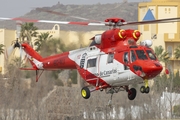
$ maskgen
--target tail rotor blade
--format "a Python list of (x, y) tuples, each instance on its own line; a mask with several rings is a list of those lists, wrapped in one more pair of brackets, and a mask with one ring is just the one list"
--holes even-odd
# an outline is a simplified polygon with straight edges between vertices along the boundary
[(7, 58), (11, 55), (14, 49), (14, 48), (15, 47), (11, 46), (7, 49), (6, 54), (7, 52)]
[(20, 60), (22, 60), (22, 48), (20, 46)]

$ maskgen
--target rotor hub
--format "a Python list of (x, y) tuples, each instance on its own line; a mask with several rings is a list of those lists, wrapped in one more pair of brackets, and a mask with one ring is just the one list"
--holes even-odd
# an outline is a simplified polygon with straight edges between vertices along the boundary
[(121, 22), (125, 22), (125, 20), (121, 18), (109, 18), (105, 20), (105, 22), (109, 22), (116, 23)]
[(120, 18), (109, 18), (105, 20), (105, 23), (107, 23), (106, 26), (113, 26), (114, 28), (118, 26), (120, 26), (126, 21), (124, 19)]

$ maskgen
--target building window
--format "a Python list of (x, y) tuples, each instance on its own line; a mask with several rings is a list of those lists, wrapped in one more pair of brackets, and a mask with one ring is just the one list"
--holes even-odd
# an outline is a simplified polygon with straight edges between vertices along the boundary
[(55, 24), (53, 29), (55, 30), (59, 30), (59, 25), (56, 24), (56, 26)]
[(167, 13), (167, 8), (165, 8), (165, 13)]
[(58, 28), (59, 27), (55, 26), (55, 30), (58, 30)]
[(167, 48), (167, 52), (168, 52), (170, 59), (172, 56), (172, 51), (173, 53), (172, 48), (172, 46), (168, 46)]
[(149, 25), (144, 25), (144, 31), (149, 31)]
[(170, 7), (168, 10), (169, 14), (171, 11)]

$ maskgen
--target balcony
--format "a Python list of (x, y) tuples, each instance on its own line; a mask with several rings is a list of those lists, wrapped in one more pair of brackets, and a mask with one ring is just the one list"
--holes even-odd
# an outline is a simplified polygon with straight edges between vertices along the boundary
[(164, 42), (180, 42), (179, 39), (180, 39), (178, 34), (176, 33), (164, 33)]

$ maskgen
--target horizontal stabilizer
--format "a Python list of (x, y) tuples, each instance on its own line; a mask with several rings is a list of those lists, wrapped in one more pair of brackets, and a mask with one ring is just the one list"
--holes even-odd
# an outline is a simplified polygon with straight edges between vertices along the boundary
[(39, 69), (33, 68), (19, 68), (22, 70), (37, 70)]

